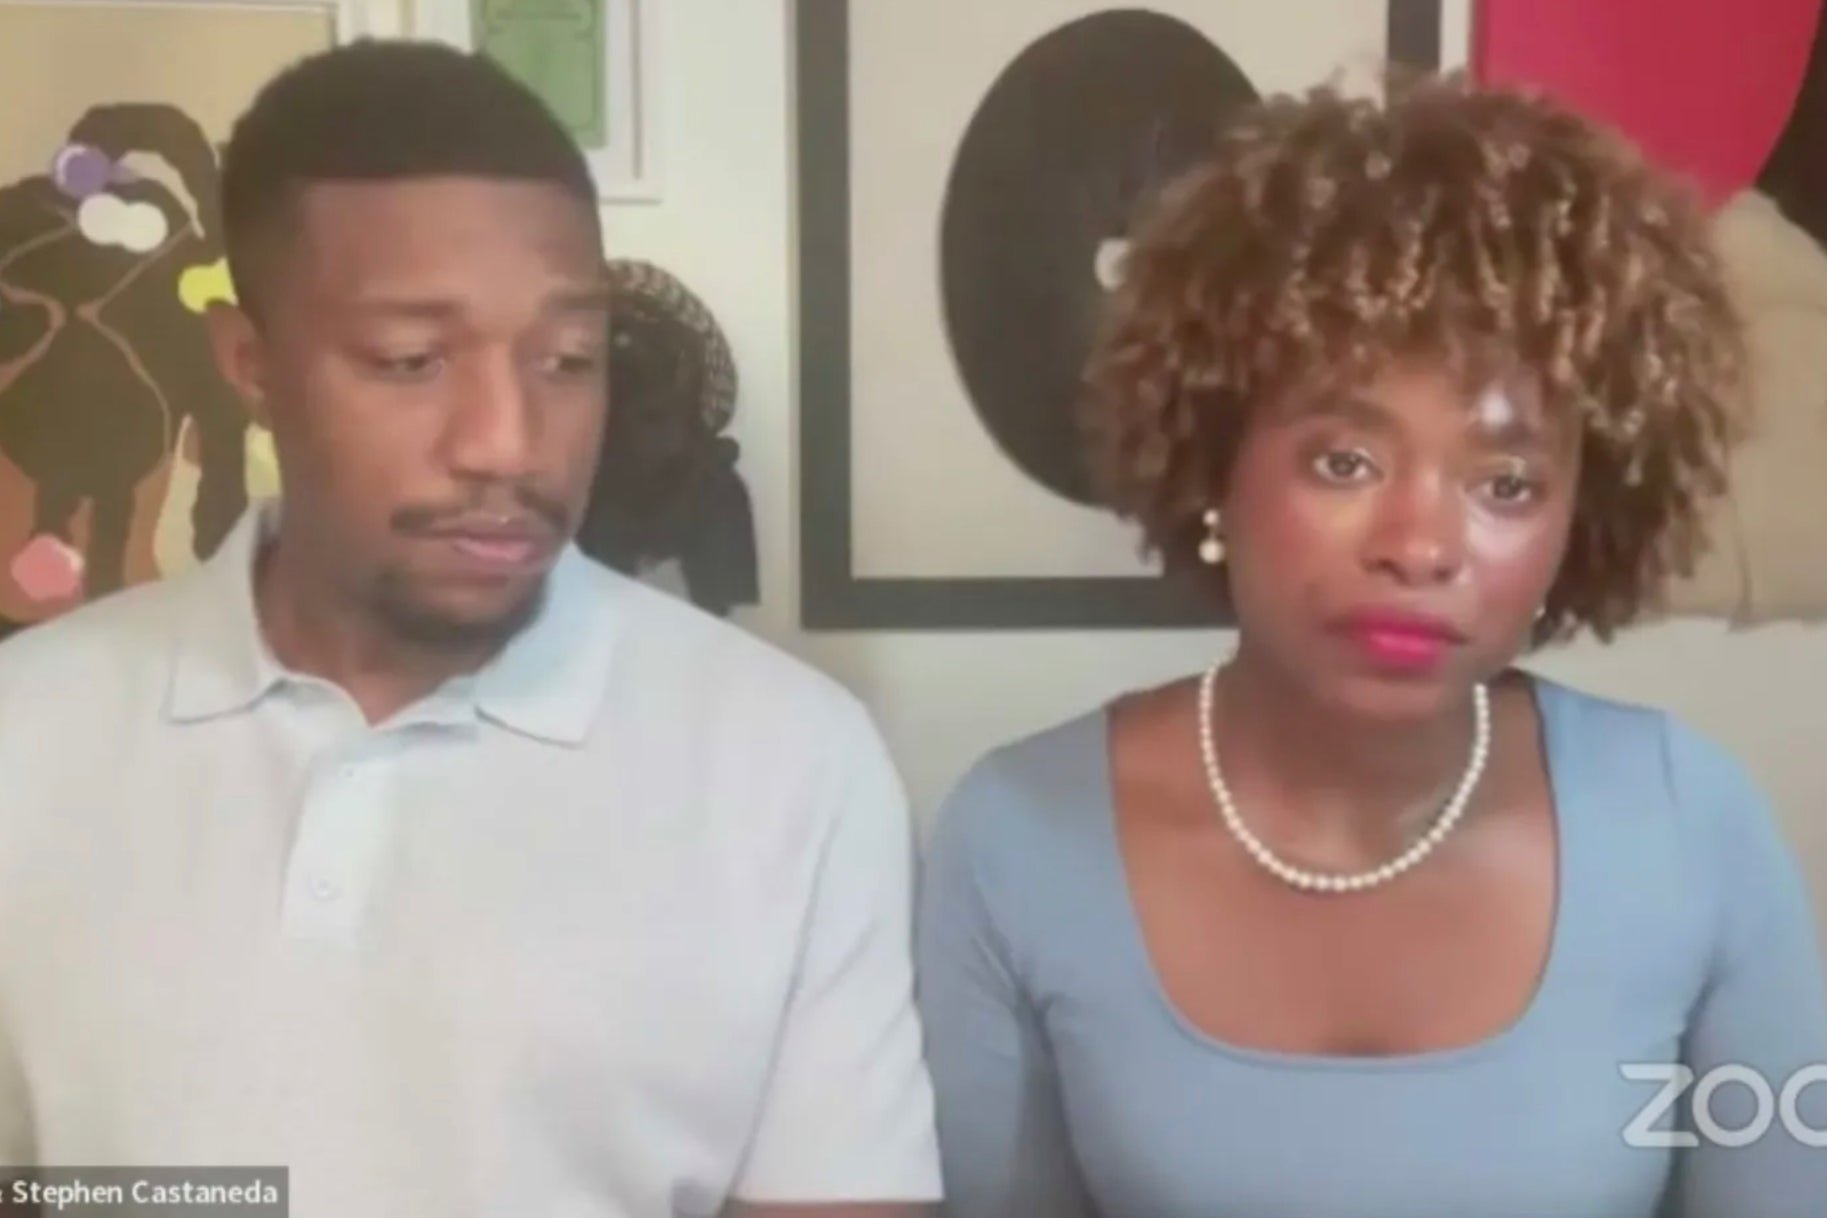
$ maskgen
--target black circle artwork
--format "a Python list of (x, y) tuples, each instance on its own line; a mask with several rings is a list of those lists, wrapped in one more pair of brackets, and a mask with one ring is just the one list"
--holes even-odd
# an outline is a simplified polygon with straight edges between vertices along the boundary
[(1243, 71), (1198, 29), (1163, 13), (1128, 9), (1100, 11), (1057, 27), (1028, 45), (1004, 68), (978, 105), (958, 148), (946, 186), (940, 235), (943, 309), (952, 354), (977, 416), (1003, 454), (1038, 484), (1075, 503), (1093, 501), (1071, 414), (1103, 295), (1120, 270), (1122, 237), (1141, 200), (1208, 150), (1226, 119), (1258, 95)]

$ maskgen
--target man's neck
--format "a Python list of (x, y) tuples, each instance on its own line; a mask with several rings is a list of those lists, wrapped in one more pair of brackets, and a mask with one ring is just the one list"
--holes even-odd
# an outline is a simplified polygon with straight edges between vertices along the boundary
[(1216, 739), (1226, 771), (1237, 770), (1237, 784), (1257, 793), (1264, 805), (1239, 810), (1245, 820), (1266, 827), (1275, 839), (1310, 844), (1317, 854), (1378, 858), (1405, 847), (1441, 808), (1462, 777), (1470, 755), (1474, 731), (1470, 701), (1435, 719), (1369, 723), (1316, 702), (1256, 658), (1241, 652), (1219, 677), (1214, 710)]
[(257, 621), (277, 661), (292, 671), (320, 678), (343, 689), (354, 700), (369, 723), (380, 723), (420, 700), (451, 678), (475, 671), (491, 658), (492, 648), (429, 648), (400, 637), (373, 613), (351, 604), (330, 579), (312, 574), (298, 561), (294, 548), (277, 539), (265, 546), (255, 564), (254, 589)]

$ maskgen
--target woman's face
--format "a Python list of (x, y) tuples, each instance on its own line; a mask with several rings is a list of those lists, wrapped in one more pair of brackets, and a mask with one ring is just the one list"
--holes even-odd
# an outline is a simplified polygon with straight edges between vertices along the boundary
[(1292, 396), (1257, 412), (1240, 446), (1222, 515), (1229, 583), (1240, 632), (1240, 656), (1270, 664), (1325, 704), (1380, 720), (1419, 717), (1457, 705), (1470, 685), (1501, 670), (1520, 652), (1555, 577), (1568, 538), (1579, 474), (1579, 429), (1547, 415), (1527, 388), (1494, 384), (1468, 396), (1458, 379), (1437, 366), (1396, 366), (1350, 392)]

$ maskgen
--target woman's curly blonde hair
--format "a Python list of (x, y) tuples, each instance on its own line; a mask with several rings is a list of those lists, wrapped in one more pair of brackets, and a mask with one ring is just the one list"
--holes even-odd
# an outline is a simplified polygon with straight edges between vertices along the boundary
[(1229, 130), (1211, 157), (1158, 195), (1136, 226), (1089, 365), (1086, 410), (1091, 470), (1110, 508), (1141, 524), (1147, 549), (1178, 565), (1196, 548), (1205, 510), (1219, 502), (1248, 411), (1321, 368), (1338, 377), (1363, 377), (1393, 358), (1435, 358), (1528, 377), (1550, 407), (1581, 419), (1583, 465), (1569, 547), (1548, 600), (1538, 639), (1583, 625), (1605, 638), (1658, 600), (1670, 575), (1689, 575), (1704, 547), (1707, 501), (1725, 490), (1729, 449), (1743, 437), (1743, 338), (1699, 200), (1616, 135), (1542, 96), (1475, 86), (1456, 75), (1390, 87), (1386, 103), (1325, 90), (1263, 102)]

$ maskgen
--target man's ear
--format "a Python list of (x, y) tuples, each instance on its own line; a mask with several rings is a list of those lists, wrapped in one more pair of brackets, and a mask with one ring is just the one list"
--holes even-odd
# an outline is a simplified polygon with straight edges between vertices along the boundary
[(223, 377), (242, 399), (254, 421), (270, 429), (272, 420), (268, 417), (267, 374), (267, 356), (264, 339), (256, 325), (240, 306), (218, 302), (208, 309), (205, 318), (217, 367)]

